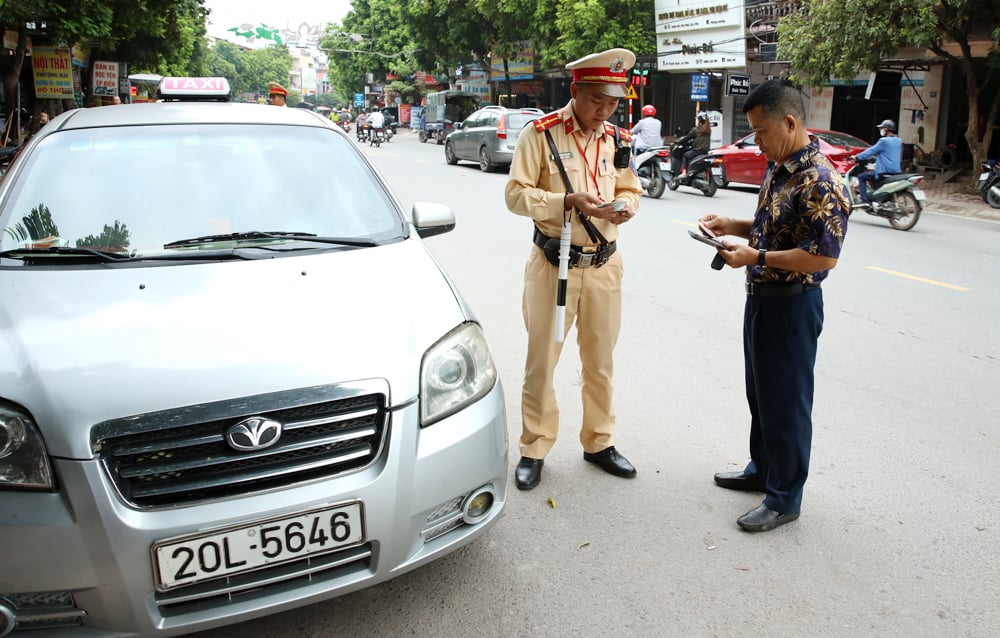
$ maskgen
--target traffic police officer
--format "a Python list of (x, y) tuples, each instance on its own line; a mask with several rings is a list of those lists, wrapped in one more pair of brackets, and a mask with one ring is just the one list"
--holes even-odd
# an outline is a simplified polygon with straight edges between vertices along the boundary
[[(641, 184), (628, 163), (629, 133), (604, 121), (613, 114), (625, 93), (627, 73), (636, 60), (633, 52), (618, 48), (586, 56), (565, 66), (573, 74), (570, 103), (563, 108), (538, 119), (519, 136), (505, 192), (506, 205), (513, 213), (531, 218), (534, 223), (534, 241), (524, 274), (523, 314), (528, 336), (527, 354), (522, 392), (522, 433), (519, 441), (521, 457), (514, 475), (518, 489), (531, 489), (540, 482), (543, 461), (556, 439), (559, 415), (553, 384), (554, 371), (563, 343), (554, 339), (558, 267), (553, 262), (564, 220), (572, 224), (572, 255), (565, 292), (565, 325), (555, 328), (564, 334), (575, 322), (582, 366), (583, 417), (580, 434), (584, 459), (617, 476), (634, 477), (637, 470), (616, 449), (611, 435), (616, 421), (612, 405), (613, 350), (620, 330), (622, 258), (617, 249), (618, 226), (632, 218), (642, 195)], [(559, 165), (561, 161), (571, 188), (568, 193)], [(593, 225), (588, 229), (582, 220), (585, 216)], [(559, 151), (554, 155), (550, 143)]]
[(282, 86), (275, 82), (270, 82), (268, 86), (269, 90), (269, 104), (277, 106), (286, 106), (286, 99), (289, 92)]

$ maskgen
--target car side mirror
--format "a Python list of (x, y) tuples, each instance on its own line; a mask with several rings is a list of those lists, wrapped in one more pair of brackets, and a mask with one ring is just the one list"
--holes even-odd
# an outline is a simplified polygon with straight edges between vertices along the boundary
[(449, 232), (455, 228), (456, 219), (453, 211), (448, 207), (442, 204), (431, 202), (414, 202), (412, 208), (412, 222), (417, 233), (420, 237), (424, 238)]

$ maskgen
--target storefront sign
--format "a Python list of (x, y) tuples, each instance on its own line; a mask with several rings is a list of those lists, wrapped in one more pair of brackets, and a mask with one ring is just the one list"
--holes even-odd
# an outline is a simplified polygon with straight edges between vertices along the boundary
[(737, 73), (729, 73), (727, 77), (726, 95), (733, 96), (748, 96), (750, 91), (751, 81), (750, 75)]
[(724, 0), (654, 0), (658, 70), (680, 71), (719, 68), (746, 68), (746, 50), (744, 28), (745, 17), (744, 3)]
[(35, 46), (31, 60), (34, 77), (35, 91), (36, 98), (55, 99), (74, 99), (71, 53), (69, 48), (60, 48)]
[[(518, 43), (522, 47), (512, 58), (507, 59), (507, 70), (510, 80), (533, 79), (534, 61), (534, 52), (530, 45), (530, 41), (523, 41)], [(492, 60), (492, 79), (495, 81), (503, 81), (507, 79), (504, 67), (504, 60), (500, 58)]]
[(96, 61), (93, 64), (93, 81), (92, 83), (94, 95), (105, 95), (109, 96), (118, 94), (118, 62)]

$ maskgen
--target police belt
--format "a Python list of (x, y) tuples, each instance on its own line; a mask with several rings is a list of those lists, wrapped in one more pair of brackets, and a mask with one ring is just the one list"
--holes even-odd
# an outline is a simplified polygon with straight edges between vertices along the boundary
[(794, 282), (777, 282), (755, 283), (749, 282), (745, 284), (746, 295), (750, 296), (773, 297), (783, 297), (799, 295), (808, 290), (819, 288), (819, 284), (805, 284)]
[[(576, 268), (598, 267), (603, 266), (617, 250), (616, 241), (612, 241), (604, 246), (583, 246), (571, 245), (569, 265)], [(534, 231), (533, 241), (543, 252), (550, 263), (555, 266), (559, 266), (559, 238), (550, 238), (540, 232), (536, 227)]]

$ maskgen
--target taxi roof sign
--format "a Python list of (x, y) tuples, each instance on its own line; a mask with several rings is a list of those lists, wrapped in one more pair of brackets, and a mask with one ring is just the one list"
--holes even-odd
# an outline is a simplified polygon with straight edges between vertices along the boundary
[(160, 81), (157, 91), (157, 97), (162, 100), (183, 101), (229, 101), (232, 95), (228, 80), (223, 77), (163, 77)]

